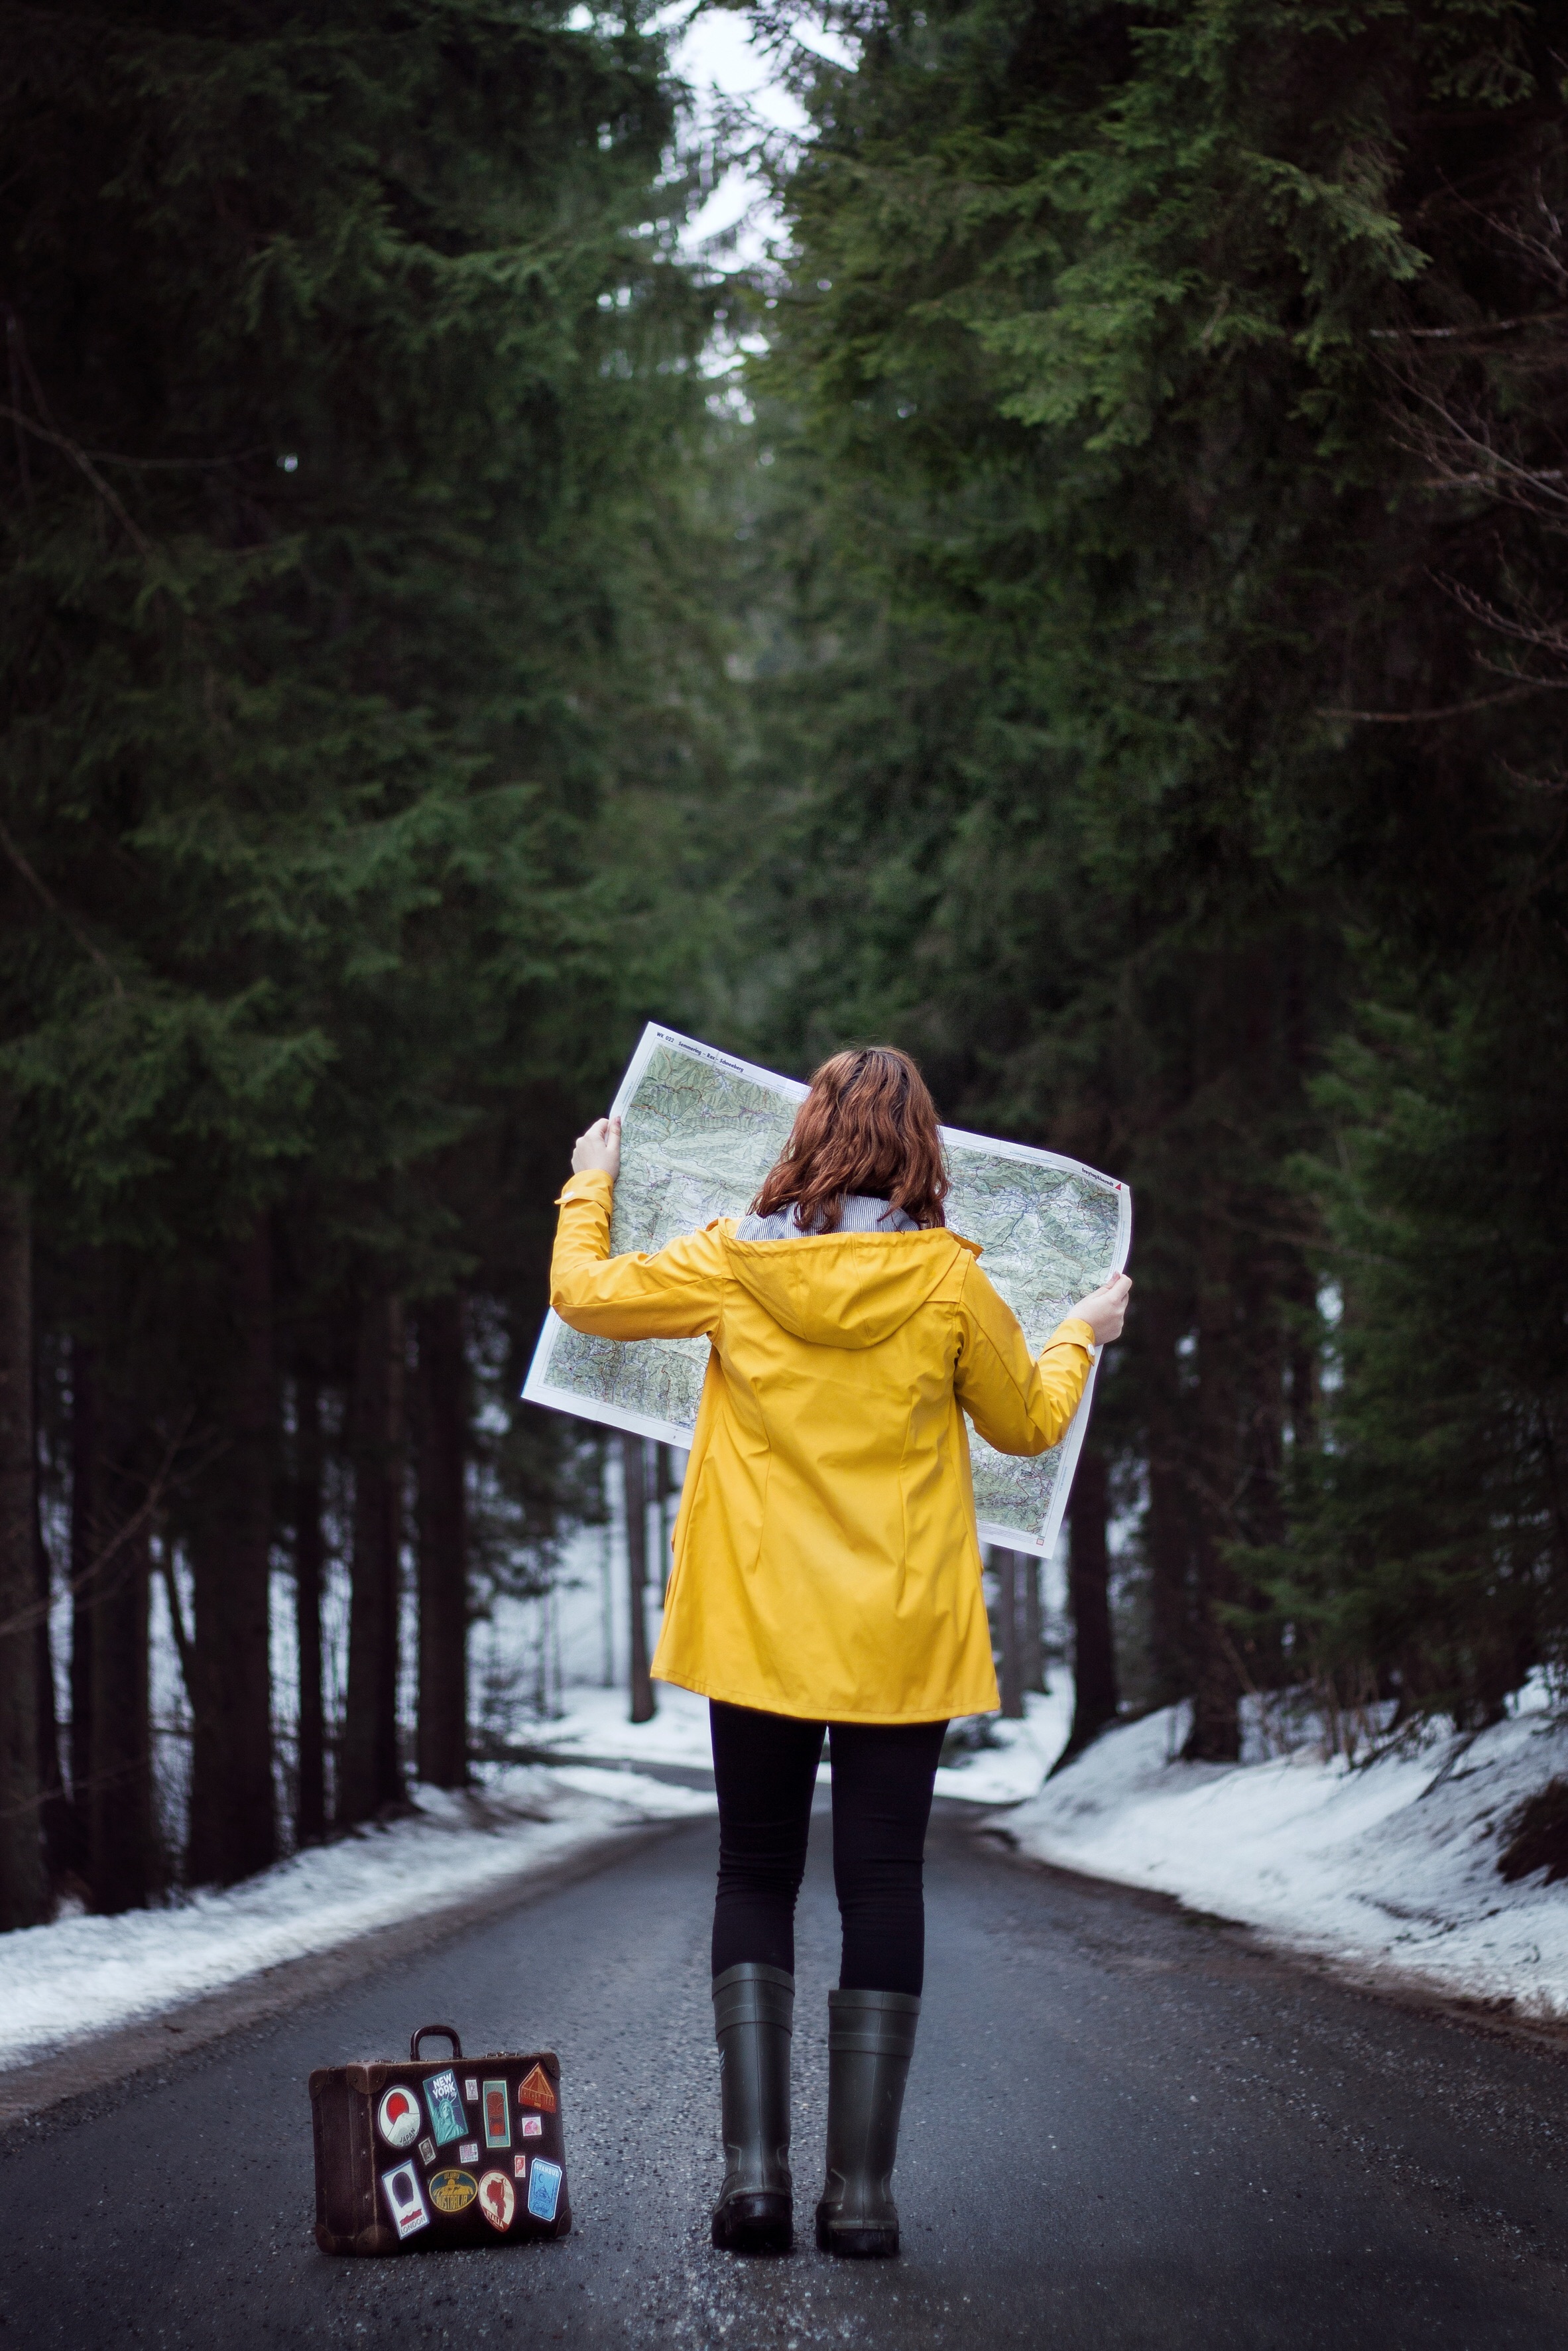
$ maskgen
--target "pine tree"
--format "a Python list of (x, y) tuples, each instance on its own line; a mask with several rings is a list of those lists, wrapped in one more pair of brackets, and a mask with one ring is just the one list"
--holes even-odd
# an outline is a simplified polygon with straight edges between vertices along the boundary
[[(339, 1815), (384, 1802), (401, 1782), (395, 1725), (400, 1352), (407, 1304), (486, 1288), (523, 1322), (538, 1281), (543, 1210), (528, 1207), (525, 1245), (494, 1239), (583, 1110), (568, 1094), (614, 1061), (629, 987), (617, 915), (631, 916), (633, 973), (683, 954), (648, 854), (664, 820), (639, 816), (647, 760), (701, 792), (703, 622), (657, 602), (665, 558), (678, 580), (694, 534), (682, 476), (705, 430), (699, 351), (711, 304), (672, 250), (684, 183), (666, 176), (675, 99), (657, 33), (571, 28), (556, 6), (349, 5), (321, 20), (279, 7), (147, 0), (128, 13), (52, 5), (0, 11), (1, 249), (10, 366), (2, 488), (7, 540), (0, 757), (0, 1080), (14, 1104), (13, 1165), (39, 1203), (47, 1317), (78, 1340), (74, 1780), (86, 1802), (101, 1732), (145, 1772), (145, 1607), (123, 1633), (110, 1733), (101, 1629), (126, 1592), (110, 1565), (156, 1540), (172, 1604), (193, 1572), (195, 1620), (176, 1620), (195, 1726), (190, 1870), (228, 1878), (274, 1852), (267, 1639), (271, 1552), (301, 1508), (285, 1473), (309, 1364), (358, 1469), (359, 1582), (377, 1601), (336, 1783)], [(383, 1333), (354, 1374), (338, 1334), (359, 1316)], [(140, 1418), (109, 1443), (95, 1399), (125, 1396)], [(640, 861), (620, 861), (610, 810), (641, 826)], [(295, 1558), (306, 1596), (314, 1573), (308, 1531)]]
[[(1241, 1691), (1290, 1672), (1288, 1622), (1261, 1607), (1259, 1583), (1321, 1441), (1310, 1307), (1333, 1187), (1294, 1186), (1289, 1164), (1323, 1134), (1311, 1082), (1354, 998), (1456, 957), (1483, 989), (1508, 967), (1501, 923), (1525, 921), (1552, 967), (1550, 823), (1515, 778), (1555, 777), (1546, 684), (1560, 653), (1542, 486), (1561, 378), (1549, 292), (1565, 111), (1548, 10), (1491, 4), (1306, 11), (1254, 1), (1135, 19), (1119, 8), (981, 5), (845, 8), (836, 21), (860, 46), (853, 71), (794, 53), (815, 132), (781, 178), (796, 242), (770, 300), (770, 353), (757, 371), (769, 453), (806, 486), (779, 532), (793, 560), (789, 593), (766, 587), (756, 645), (757, 768), (780, 813), (761, 861), (774, 894), (763, 938), (780, 981), (774, 1029), (806, 1045), (888, 1027), (925, 1053), (949, 1112), (1078, 1150), (1130, 1176), (1141, 1208), (1123, 1444), (1146, 1483), (1157, 1687), (1195, 1695), (1192, 1754), (1234, 1755)], [(1414, 1395), (1432, 1379), (1418, 1318), (1401, 1309), (1397, 1352)]]

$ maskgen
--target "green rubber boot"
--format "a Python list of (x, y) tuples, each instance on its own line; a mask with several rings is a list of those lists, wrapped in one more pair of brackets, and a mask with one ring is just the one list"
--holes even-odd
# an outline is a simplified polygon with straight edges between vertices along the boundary
[(816, 2243), (822, 2251), (858, 2258), (893, 2256), (899, 2252), (898, 2213), (890, 2190), (902, 2105), (920, 2007), (919, 1998), (893, 1992), (836, 1990), (829, 1993), (829, 2092), (826, 2187), (815, 2214)]
[(711, 2240), (716, 2248), (737, 2252), (789, 2252), (793, 2244), (793, 2188), (788, 2161), (790, 2133), (790, 2058), (793, 2030), (794, 1977), (764, 1963), (742, 1963), (726, 1970), (712, 1981), (716, 2040), (721, 2053), (722, 2110), (726, 2168), (720, 2197), (712, 2215)]

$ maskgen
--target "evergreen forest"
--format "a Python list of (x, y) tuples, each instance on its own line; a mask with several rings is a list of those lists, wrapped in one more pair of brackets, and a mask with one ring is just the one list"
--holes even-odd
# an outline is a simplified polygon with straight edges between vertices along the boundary
[[(1348, 1754), (1439, 1716), (1478, 1729), (1568, 1664), (1568, 10), (1545, 0), (757, 0), (748, 17), (807, 117), (802, 138), (699, 124), (671, 53), (675, 13), (498, 0), (0, 0), (0, 1928), (234, 1881), (472, 1768), (469, 1631), (498, 1597), (545, 1590), (568, 1533), (605, 1507), (600, 1440), (516, 1400), (541, 1317), (558, 1181), (649, 1017), (800, 1076), (846, 1041), (896, 1041), (919, 1057), (947, 1121), (1082, 1156), (1133, 1185), (1135, 1295), (1075, 1488), (1069, 1543), (1080, 1746), (1122, 1713), (1190, 1698), (1190, 1758), (1234, 1758), (1245, 1700), (1304, 1689)], [(779, 231), (757, 263), (686, 234), (729, 151), (768, 179)], [(154, 1779), (150, 1625), (171, 1635), (190, 1729), (177, 1839)], [(348, 1587), (346, 1685), (323, 1676), (323, 1592)], [(278, 1644), (298, 1678), (297, 1722), (278, 1722)]]

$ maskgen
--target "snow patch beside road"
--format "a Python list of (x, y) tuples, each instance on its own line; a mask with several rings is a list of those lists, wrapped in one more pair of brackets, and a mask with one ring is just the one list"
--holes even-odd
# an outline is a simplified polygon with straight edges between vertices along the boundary
[(1543, 1712), (1543, 1693), (1525, 1692), (1523, 1711), (1469, 1742), (1443, 1734), (1357, 1768), (1308, 1748), (1262, 1761), (1223, 1767), (1175, 1761), (1187, 1729), (1186, 1708), (1170, 1708), (1106, 1734), (1035, 1797), (999, 1821), (1024, 1852), (1044, 1862), (1175, 1896), (1183, 1903), (1255, 1927), (1276, 1944), (1330, 1958), (1360, 1971), (1399, 1976), (1449, 1994), (1510, 2004), (1526, 2018), (1568, 2022), (1568, 1885), (1545, 1886), (1541, 1876), (1510, 1886), (1497, 1873), (1501, 1829), (1519, 1805), (1555, 1776), (1568, 1776), (1568, 1726)]
[(628, 1695), (624, 1688), (576, 1687), (568, 1690), (566, 1710), (558, 1717), (529, 1721), (525, 1736), (554, 1755), (602, 1759), (621, 1758), (640, 1764), (658, 1764), (711, 1771), (707, 1698), (663, 1682), (655, 1685), (656, 1713), (649, 1722), (636, 1725), (629, 1720)]
[[(564, 1760), (547, 1766), (489, 1765), (467, 1794), (417, 1787), (412, 1814), (305, 1851), (244, 1885), (109, 1918), (78, 1915), (0, 1938), (0, 2071), (25, 2064), (93, 2036), (154, 2017), (265, 1970), (464, 1901), (508, 1879), (550, 1865), (639, 1821), (682, 1818), (714, 1811), (711, 1789), (669, 1784), (649, 1775), (670, 1765), (711, 1771), (706, 1699), (661, 1684), (652, 1723), (630, 1725), (624, 1691), (576, 1688), (564, 1717), (527, 1725), (529, 1736)], [(996, 1741), (938, 1773), (938, 1791), (988, 1806), (1033, 1794), (1064, 1738), (1071, 1698), (1037, 1698), (1025, 1723), (995, 1723)]]
[[(676, 1765), (711, 1772), (707, 1699), (671, 1684), (656, 1684), (657, 1714), (649, 1723), (629, 1723), (625, 1691), (580, 1687), (570, 1691), (567, 1710), (558, 1718), (530, 1722), (525, 1735), (553, 1756), (580, 1755), (604, 1761), (620, 1758), (645, 1765)], [(935, 1794), (986, 1806), (1017, 1802), (1037, 1792), (1067, 1739), (1074, 1707), (1070, 1677), (1057, 1670), (1051, 1695), (1028, 1694), (1024, 1720), (987, 1717), (986, 1742), (938, 1771)], [(818, 1776), (822, 1785), (830, 1782), (831, 1771), (825, 1763)]]
[(1074, 1704), (1071, 1677), (1058, 1668), (1054, 1671), (1050, 1693), (1025, 1695), (1025, 1719), (1012, 1721), (999, 1715), (976, 1719), (985, 1723), (987, 1742), (937, 1771), (935, 1794), (987, 1806), (1020, 1802), (1036, 1794), (1069, 1737)]
[(560, 1860), (637, 1823), (712, 1811), (711, 1795), (628, 1772), (574, 1765), (559, 1771), (514, 1766), (485, 1769), (479, 1787), (463, 1793), (416, 1788), (414, 1813), (311, 1849), (232, 1889), (197, 1894), (172, 1907), (108, 1917), (78, 1916), (0, 1938), (0, 2069), (17, 2066), (92, 2035), (161, 2013), (285, 1961), (326, 1951), (372, 1930), (439, 1911), (508, 1879)]

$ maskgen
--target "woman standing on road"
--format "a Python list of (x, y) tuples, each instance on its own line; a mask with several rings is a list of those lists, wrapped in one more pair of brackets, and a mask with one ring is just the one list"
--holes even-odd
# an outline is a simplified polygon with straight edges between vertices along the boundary
[(788, 2251), (794, 2238), (788, 2118), (794, 1915), (825, 1728), (831, 1737), (834, 1866), (844, 1933), (839, 1989), (830, 1992), (826, 2183), (815, 2214), (817, 2245), (850, 2256), (897, 2253), (899, 2223), (889, 2187), (924, 1977), (922, 1857), (936, 1769), (949, 1718), (998, 1708), (962, 1412), (1000, 1451), (1035, 1456), (1061, 1439), (1081, 1396), (1096, 1345), (1120, 1336), (1130, 1284), (1123, 1275), (1083, 1301), (1038, 1357), (978, 1264), (979, 1248), (944, 1228), (947, 1183), (934, 1105), (914, 1062), (890, 1048), (841, 1052), (817, 1071), (781, 1158), (744, 1219), (722, 1219), (650, 1256), (607, 1254), (619, 1122), (599, 1119), (576, 1144), (552, 1263), (552, 1304), (575, 1330), (620, 1340), (708, 1336), (711, 1348), (674, 1539), (675, 1562), (653, 1674), (708, 1697), (722, 1843), (711, 1956), (727, 2170), (711, 2223), (714, 2245), (738, 2252)]

